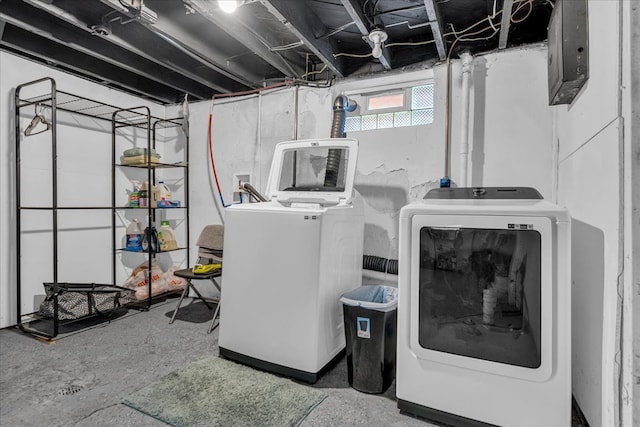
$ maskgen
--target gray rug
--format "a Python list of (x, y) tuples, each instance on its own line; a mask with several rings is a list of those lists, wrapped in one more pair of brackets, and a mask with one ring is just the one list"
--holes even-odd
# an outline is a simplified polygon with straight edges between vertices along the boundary
[(135, 392), (124, 399), (123, 403), (137, 410), (174, 426), (296, 426), (327, 396), (322, 391), (282, 378), (216, 357), (209, 357), (193, 363), (170, 374), (154, 383)]

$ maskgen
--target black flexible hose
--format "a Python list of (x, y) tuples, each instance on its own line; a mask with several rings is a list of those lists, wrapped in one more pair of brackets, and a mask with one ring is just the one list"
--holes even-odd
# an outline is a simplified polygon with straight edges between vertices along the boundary
[(363, 255), (363, 268), (369, 270), (398, 275), (398, 260), (390, 259), (369, 255)]
[[(343, 95), (339, 95), (334, 101), (333, 110), (333, 117), (330, 138), (345, 138), (346, 134), (344, 131), (347, 111), (352, 111), (356, 108), (356, 104)], [(342, 149), (328, 149), (327, 161), (324, 184), (325, 187), (336, 187), (342, 159)]]

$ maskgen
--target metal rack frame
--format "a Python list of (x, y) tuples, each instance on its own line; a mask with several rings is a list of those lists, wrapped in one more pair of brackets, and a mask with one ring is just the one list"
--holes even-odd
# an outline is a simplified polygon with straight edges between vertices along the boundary
[[(39, 318), (37, 313), (22, 313), (21, 303), (22, 273), (21, 246), (22, 226), (22, 211), (29, 210), (51, 211), (52, 219), (52, 250), (53, 264), (51, 280), (46, 281), (53, 284), (54, 294), (58, 294), (64, 284), (59, 282), (58, 272), (58, 212), (66, 210), (110, 210), (112, 214), (112, 284), (116, 286), (116, 227), (115, 220), (117, 209), (127, 209), (115, 206), (115, 167), (147, 167), (149, 182), (154, 182), (156, 168), (184, 168), (184, 178), (185, 182), (184, 199), (186, 238), (186, 246), (178, 249), (186, 251), (186, 259), (189, 260), (189, 220), (188, 216), (189, 198), (188, 174), (189, 152), (189, 138), (186, 134), (185, 155), (185, 163), (177, 165), (165, 164), (116, 165), (115, 154), (116, 129), (129, 126), (146, 129), (147, 148), (155, 148), (157, 128), (182, 126), (182, 118), (163, 119), (151, 116), (149, 107), (122, 108), (59, 90), (53, 78), (46, 77), (25, 83), (16, 87), (14, 95), (15, 130), (15, 154), (16, 242), (16, 289), (17, 325), (22, 331), (46, 340), (51, 340), (59, 334), (60, 326), (90, 317), (63, 321), (58, 319), (58, 299), (54, 299), (54, 319)], [(68, 207), (58, 206), (57, 151), (57, 111), (61, 111), (106, 121), (112, 123), (112, 206), (76, 206)], [(51, 109), (51, 121), (49, 130), (51, 137), (51, 165), (52, 171), (51, 182), (52, 206), (23, 206), (21, 198), (21, 140), (22, 132), (20, 118), (21, 110), (31, 106), (42, 106)], [(49, 82), (49, 90), (38, 96), (23, 99), (20, 94), (24, 89)], [(52, 334), (35, 328), (29, 323), (41, 320), (52, 320)], [(150, 226), (155, 219), (155, 208), (149, 205), (147, 213)], [(151, 277), (149, 277), (149, 297), (146, 301), (146, 309), (152, 305), (151, 289)], [(149, 275), (151, 275), (151, 264), (155, 254), (149, 253)]]

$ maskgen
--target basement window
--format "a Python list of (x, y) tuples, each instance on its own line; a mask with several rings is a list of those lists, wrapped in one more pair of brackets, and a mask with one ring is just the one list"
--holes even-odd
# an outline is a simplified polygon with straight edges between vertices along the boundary
[(352, 132), (432, 124), (434, 117), (434, 84), (426, 84), (402, 89), (398, 89), (370, 94), (362, 94), (356, 97), (359, 107), (352, 113), (347, 114), (345, 126), (345, 132)]

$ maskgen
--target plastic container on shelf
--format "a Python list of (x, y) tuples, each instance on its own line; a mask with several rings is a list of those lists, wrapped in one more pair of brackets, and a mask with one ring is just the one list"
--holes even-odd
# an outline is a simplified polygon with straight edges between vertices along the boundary
[(172, 197), (171, 191), (170, 190), (163, 180), (159, 180), (157, 187), (158, 189), (158, 201), (170, 201)]
[(167, 220), (163, 220), (158, 230), (158, 239), (160, 251), (168, 251), (177, 249), (178, 247), (174, 232)]
[(140, 252), (143, 250), (142, 246), (143, 236), (143, 232), (139, 222), (136, 218), (127, 226), (126, 233), (126, 250), (129, 251)]
[(144, 208), (148, 207), (149, 205), (149, 181), (145, 180), (142, 185), (139, 192), (139, 207)]
[(141, 185), (140, 181), (132, 180), (133, 186), (133, 190), (130, 194), (128, 200), (128, 206), (131, 207), (135, 208), (140, 207), (140, 189)]

